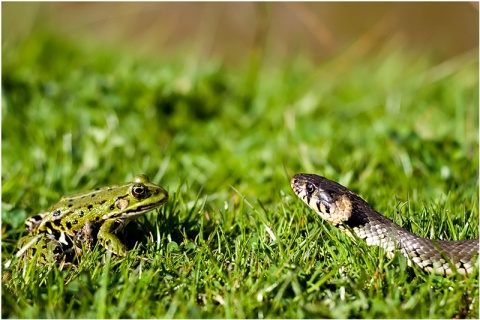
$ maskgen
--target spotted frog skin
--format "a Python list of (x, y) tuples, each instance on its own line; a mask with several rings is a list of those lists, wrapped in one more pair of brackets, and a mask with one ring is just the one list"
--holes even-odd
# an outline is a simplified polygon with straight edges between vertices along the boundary
[(93, 248), (96, 238), (103, 247), (117, 255), (125, 256), (127, 252), (126, 247), (115, 234), (126, 226), (129, 221), (147, 212), (160, 206), (168, 200), (168, 194), (165, 189), (152, 183), (146, 175), (137, 175), (132, 182), (121, 185), (113, 185), (62, 197), (59, 202), (53, 205), (48, 212), (38, 214), (26, 220), (25, 227), (29, 234), (19, 240), (18, 244), (19, 250), (17, 258), (28, 251), (42, 250), (43, 261), (53, 259), (58, 261), (59, 257), (73, 251), (78, 251), (78, 246), (84, 245), (89, 249)]

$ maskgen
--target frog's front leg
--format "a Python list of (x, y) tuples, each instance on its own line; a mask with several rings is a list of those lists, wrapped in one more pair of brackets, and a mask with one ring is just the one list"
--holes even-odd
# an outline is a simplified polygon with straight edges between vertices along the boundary
[(119, 240), (119, 238), (112, 233), (112, 229), (117, 230), (115, 223), (117, 222), (114, 220), (106, 220), (102, 225), (99, 230), (97, 237), (98, 239), (105, 248), (110, 251), (117, 255), (122, 256), (127, 256), (127, 249), (125, 245)]

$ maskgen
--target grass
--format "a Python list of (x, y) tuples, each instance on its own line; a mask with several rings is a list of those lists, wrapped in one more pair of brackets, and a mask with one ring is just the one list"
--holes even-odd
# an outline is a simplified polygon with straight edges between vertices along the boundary
[[(468, 277), (438, 277), (408, 266), (402, 256), (389, 260), (380, 249), (357, 244), (322, 221), (291, 193), (288, 179), (296, 172), (318, 173), (349, 187), (394, 221), (421, 236), (438, 239), (459, 239), (478, 238), (478, 97), (478, 54), (469, 54), (438, 64), (429, 55), (420, 57), (387, 47), (375, 54), (356, 58), (350, 51), (318, 66), (298, 58), (278, 66), (247, 60), (245, 66), (227, 66), (218, 61), (199, 62), (193, 55), (153, 58), (73, 42), (41, 34), (28, 41), (4, 46), (2, 81), (2, 263), (11, 258), (27, 217), (46, 210), (64, 194), (127, 181), (141, 171), (170, 192), (169, 203), (137, 220), (144, 234), (128, 259), (111, 258), (101, 247), (84, 255), (76, 270), (59, 271), (54, 267), (14, 262), (10, 269), (2, 271), (2, 317), (9, 318), (225, 318), (303, 318), (310, 317), (359, 318), (443, 318), (479, 316), (478, 270)], [(149, 261), (136, 262), (135, 254), (145, 256)]]

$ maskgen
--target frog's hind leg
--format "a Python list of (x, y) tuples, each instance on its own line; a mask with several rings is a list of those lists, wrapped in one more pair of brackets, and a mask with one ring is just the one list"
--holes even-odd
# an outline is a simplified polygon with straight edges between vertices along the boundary
[(97, 240), (98, 228), (89, 220), (87, 220), (82, 228), (78, 231), (76, 233), (74, 237), (74, 243), (77, 245), (81, 246), (85, 246), (86, 249), (90, 251), (93, 249)]
[(32, 236), (26, 236), (20, 239), (18, 245), (19, 249), (20, 248), (13, 258), (7, 261), (4, 265), (4, 266), (7, 270), (10, 266), (14, 258), (17, 259), (24, 255), (32, 246), (36, 245), (40, 239), (43, 235), (39, 234), (40, 235)]
[(30, 235), (23, 237), (19, 240), (18, 245), (19, 250), (15, 255), (13, 259), (8, 260), (5, 264), (5, 268), (9, 267), (14, 259), (23, 258), (28, 261), (36, 257), (38, 263), (46, 264), (53, 262), (57, 262), (60, 257), (63, 257), (64, 253), (64, 247), (55, 239), (43, 233), (41, 233), (34, 236)]
[(27, 232), (31, 232), (37, 228), (45, 217), (51, 213), (49, 212), (43, 212), (45, 213), (40, 213), (29, 218), (25, 221), (25, 229)]

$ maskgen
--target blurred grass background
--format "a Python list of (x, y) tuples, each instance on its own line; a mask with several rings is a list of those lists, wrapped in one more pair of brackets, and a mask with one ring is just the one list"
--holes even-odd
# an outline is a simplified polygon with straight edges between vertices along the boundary
[(305, 55), (318, 62), (331, 58), (351, 46), (357, 46), (352, 55), (374, 54), (387, 43), (395, 43), (396, 48), (412, 50), (418, 53), (427, 51), (441, 61), (478, 48), (478, 3), (474, 2), (348, 3), (309, 3), (295, 2), (273, 3), (121, 3), (63, 2), (13, 3), (2, 3), (2, 33), (4, 51), (12, 43), (32, 35), (40, 28), (47, 28), (52, 32), (70, 39), (89, 39), (93, 41), (128, 47), (142, 53), (161, 55), (178, 52), (183, 49), (196, 51), (203, 61), (214, 58), (231, 63), (243, 61), (252, 54), (260, 54), (268, 61), (290, 60), (300, 55)]
[(22, 232), (25, 218), (46, 209), (64, 194), (127, 181), (142, 171), (169, 191), (172, 199), (161, 209), (139, 219), (145, 232), (141, 251), (150, 261), (138, 266), (127, 260), (105, 269), (97, 256), (85, 254), (78, 271), (59, 272), (31, 266), (26, 273), (15, 264), (2, 275), (2, 317), (175, 317), (368, 317), (478, 318), (478, 280), (476, 274), (460, 281), (427, 275), (422, 270), (407, 268), (403, 259), (386, 260), (379, 250), (360, 245), (353, 250), (354, 243), (323, 223), (290, 192), (288, 176), (301, 171), (322, 174), (351, 188), (396, 222), (419, 235), (431, 238), (461, 239), (478, 237), (478, 5), (474, 3), (2, 3), (2, 262), (15, 253), (15, 245)]

